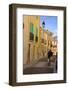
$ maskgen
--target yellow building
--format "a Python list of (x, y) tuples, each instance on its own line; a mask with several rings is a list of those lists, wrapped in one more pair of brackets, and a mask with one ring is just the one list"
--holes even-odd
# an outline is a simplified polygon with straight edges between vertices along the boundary
[(53, 33), (49, 31), (48, 32), (48, 28), (47, 30), (43, 30), (42, 26), (41, 28), (40, 26), (40, 33), (41, 31), (40, 35), (40, 39), (41, 43), (40, 42), (41, 47), (41, 51), (43, 54), (43, 56), (46, 56), (49, 49), (51, 49), (52, 45), (52, 43), (53, 35), (52, 37)]
[(44, 49), (45, 57), (47, 55), (48, 47), (48, 35), (45, 31), (44, 34)]
[(49, 31), (48, 32), (48, 28), (45, 32), (47, 33), (47, 45), (48, 51), (52, 46), (52, 45), (53, 33)]
[(53, 53), (53, 55), (56, 55), (57, 51), (57, 43), (58, 45), (57, 41), (57, 37), (53, 37), (53, 33), (48, 31), (47, 29), (46, 32), (48, 35), (47, 34), (48, 38), (47, 36), (48, 47), (47, 45), (49, 51), (49, 49), (51, 49)]
[(46, 56), (47, 52), (47, 33), (42, 29), (44, 28), (40, 27), (40, 50), (42, 54), (39, 56), (42, 57)]
[(24, 18), (24, 23), (23, 21), (24, 25), (23, 23), (24, 27), (23, 32), (25, 33), (23, 34), (24, 40), (24, 44), (23, 42), (24, 46), (24, 57), (23, 55), (24, 59), (24, 64), (28, 64), (37, 59), (38, 59), (38, 48), (39, 38), (39, 34), (40, 20), (40, 16), (26, 16), (26, 15), (22, 18)]
[(52, 42), (52, 49), (53, 55), (57, 55), (56, 54), (58, 50), (57, 47), (58, 41), (57, 43), (57, 38), (56, 40), (54, 36)]

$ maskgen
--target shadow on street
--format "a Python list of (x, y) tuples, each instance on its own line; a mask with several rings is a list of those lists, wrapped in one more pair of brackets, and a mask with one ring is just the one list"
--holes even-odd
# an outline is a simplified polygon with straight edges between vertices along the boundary
[(38, 62), (30, 66), (29, 66), (24, 65), (23, 69), (24, 67), (23, 71), (23, 74), (27, 75), (28, 74), (38, 74), (51, 73), (57, 73), (56, 66), (56, 61), (55, 63), (56, 57), (54, 55), (51, 60), (49, 66), (48, 64), (48, 60), (45, 58), (40, 59)]

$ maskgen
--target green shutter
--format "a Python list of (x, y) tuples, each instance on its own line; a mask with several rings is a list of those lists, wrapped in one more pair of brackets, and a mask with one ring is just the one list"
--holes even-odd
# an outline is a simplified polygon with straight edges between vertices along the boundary
[(30, 40), (34, 40), (34, 27), (33, 23), (30, 23)]
[(30, 24), (30, 32), (33, 33), (34, 33), (34, 26), (31, 22)]

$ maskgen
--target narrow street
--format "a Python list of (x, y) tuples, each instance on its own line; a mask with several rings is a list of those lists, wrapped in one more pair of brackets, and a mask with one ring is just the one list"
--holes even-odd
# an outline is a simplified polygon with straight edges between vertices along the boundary
[(57, 72), (55, 66), (56, 68), (55, 58), (56, 60), (55, 56), (53, 57), (52, 58), (52, 59), (50, 63), (50, 65), (48, 65), (48, 60), (45, 58), (40, 59), (39, 61), (31, 66), (24, 68), (23, 73), (24, 74), (35, 74), (48, 73), (56, 73)]
[[(57, 66), (56, 65), (57, 61), (56, 63), (56, 59), (55, 57), (56, 53), (58, 49), (57, 48), (58, 39), (57, 38), (57, 18), (56, 16), (50, 17), (52, 16), (36, 15), (24, 15), (23, 18), (23, 34), (24, 32), (23, 36), (24, 40), (23, 41), (23, 65), (22, 69), (23, 68), (22, 70), (23, 74), (27, 75), (28, 74), (34, 74), (49, 73), (55, 73), (57, 71), (56, 68)], [(54, 57), (52, 59), (49, 64), (48, 59), (48, 58), (45, 57), (48, 57), (48, 55), (50, 59), (51, 56)], [(53, 52), (53, 54), (54, 56), (53, 56), (52, 56), (52, 52)], [(47, 53), (50, 52), (50, 54)]]

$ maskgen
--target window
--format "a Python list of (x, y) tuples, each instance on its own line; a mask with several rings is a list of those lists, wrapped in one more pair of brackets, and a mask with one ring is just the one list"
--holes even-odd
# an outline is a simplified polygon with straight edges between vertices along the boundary
[(34, 27), (33, 23), (30, 23), (30, 40), (34, 40)]
[(44, 40), (44, 44), (46, 45), (46, 40)]
[(30, 23), (30, 31), (33, 35), (34, 31), (34, 27), (33, 23)]

